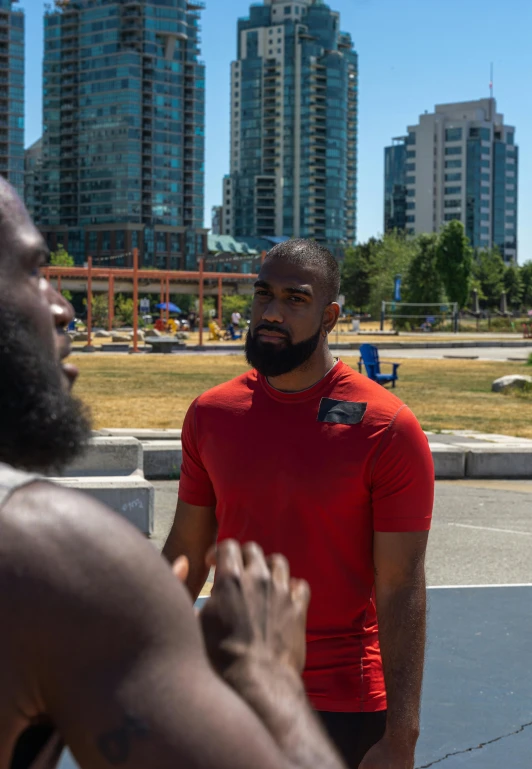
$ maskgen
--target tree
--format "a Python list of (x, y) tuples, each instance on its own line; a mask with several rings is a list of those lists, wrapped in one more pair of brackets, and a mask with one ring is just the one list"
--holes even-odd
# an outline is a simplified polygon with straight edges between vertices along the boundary
[(489, 250), (481, 251), (478, 253), (473, 265), (473, 276), (475, 284), (480, 287), (479, 298), (487, 309), (491, 309), (499, 307), (500, 299), (504, 286), (505, 264), (497, 248)]
[(521, 270), (517, 265), (512, 263), (507, 266), (504, 273), (503, 282), (507, 297), (508, 306), (517, 310), (521, 305), (523, 294), (523, 282), (521, 276)]
[(456, 220), (448, 223), (439, 234), (437, 246), (437, 258), (438, 268), (447, 297), (448, 301), (458, 303), (459, 308), (464, 307), (469, 299), (472, 275), (473, 251), (465, 234), (463, 224)]
[(115, 321), (116, 325), (128, 326), (132, 326), (133, 324), (134, 304), (133, 299), (124, 297), (123, 295), (119, 294), (116, 299), (115, 306)]
[(235, 294), (233, 295), (228, 295), (223, 297), (222, 304), (223, 322), (224, 328), (231, 320), (231, 316), (233, 312), (239, 312), (244, 319), (249, 313), (253, 297)]
[(438, 237), (433, 234), (421, 234), (414, 240), (416, 252), (409, 266), (406, 283), (405, 298), (406, 302), (421, 303), (441, 303), (443, 295), (443, 283), (438, 267), (438, 257), (437, 253)]
[(382, 301), (392, 301), (394, 293), (395, 275), (406, 276), (415, 253), (415, 241), (411, 238), (407, 238), (403, 233), (397, 232), (385, 234), (382, 239), (375, 244), (370, 283), (371, 285), (369, 308), (372, 315), (376, 318), (380, 313)]
[(62, 244), (59, 244), (56, 251), (50, 253), (50, 265), (53, 266), (68, 266), (66, 267), (74, 266), (75, 262), (73, 257), (69, 255), (67, 251), (64, 248)]
[(368, 242), (346, 249), (341, 272), (341, 291), (346, 296), (346, 305), (360, 311), (365, 308), (370, 300), (371, 288), (372, 263), (374, 258), (374, 251), (378, 241), (372, 237)]
[(520, 273), (523, 289), (522, 302), (527, 307), (532, 307), (532, 261), (526, 261), (520, 269)]

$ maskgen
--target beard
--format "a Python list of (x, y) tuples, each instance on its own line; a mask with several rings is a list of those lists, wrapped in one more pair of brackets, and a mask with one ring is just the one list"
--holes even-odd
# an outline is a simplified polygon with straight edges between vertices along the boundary
[[(316, 332), (310, 338), (294, 344), (286, 335), (286, 344), (280, 345), (264, 342), (248, 331), (245, 343), (245, 353), (247, 362), (261, 374), (266, 377), (277, 377), (291, 372), (303, 366), (314, 353), (318, 346), (321, 334), (321, 325)], [(274, 331), (280, 333), (277, 327), (263, 323), (258, 325), (254, 332), (261, 329)]]
[(25, 323), (25, 319), (7, 304), (2, 295), (0, 306), (0, 461), (17, 468), (44, 473), (57, 472), (82, 452), (90, 435), (90, 419), (88, 411), (82, 402), (74, 397), (65, 389), (64, 378), (60, 365), (42, 347), (35, 332)]

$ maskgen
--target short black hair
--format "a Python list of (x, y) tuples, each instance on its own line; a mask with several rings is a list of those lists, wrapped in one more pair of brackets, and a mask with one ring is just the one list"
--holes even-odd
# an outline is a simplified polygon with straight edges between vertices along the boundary
[(277, 244), (266, 254), (265, 263), (273, 259), (281, 259), (292, 264), (303, 267), (315, 267), (321, 272), (322, 278), (321, 285), (327, 304), (337, 300), (340, 289), (340, 272), (337, 261), (327, 248), (312, 240), (302, 239), (293, 239)]

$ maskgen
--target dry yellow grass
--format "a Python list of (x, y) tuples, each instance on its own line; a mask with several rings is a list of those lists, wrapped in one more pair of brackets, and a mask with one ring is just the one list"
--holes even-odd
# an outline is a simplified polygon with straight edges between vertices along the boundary
[[(208, 355), (163, 356), (77, 355), (75, 361), (82, 373), (75, 390), (91, 407), (96, 427), (180, 428), (188, 406), (198, 394), (245, 371), (247, 364), (242, 356)], [(491, 393), (491, 383), (497, 377), (511, 373), (530, 373), (530, 369), (519, 363), (507, 363), (448, 360), (404, 360), (399, 372), (400, 378), (395, 393), (411, 407), (425, 429), (435, 431), (446, 429), (467, 429), (532, 438), (532, 395), (525, 393), (520, 396), (504, 396)], [(344, 361), (356, 369), (358, 357), (342, 356)]]

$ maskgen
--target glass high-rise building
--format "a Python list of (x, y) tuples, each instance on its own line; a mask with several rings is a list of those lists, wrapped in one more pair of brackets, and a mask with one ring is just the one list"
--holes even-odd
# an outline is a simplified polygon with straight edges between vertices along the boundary
[(406, 226), (406, 201), (405, 166), (407, 149), (405, 139), (401, 137), (393, 140), (393, 144), (385, 149), (385, 186), (384, 209), (384, 232), (389, 232), (395, 230), (404, 230)]
[(320, 0), (264, 0), (263, 4), (250, 6), (249, 17), (238, 20), (237, 59), (231, 66), (231, 146), (230, 175), (224, 179), (223, 230), (237, 236), (288, 236), (312, 238), (331, 245), (355, 242), (356, 235), (358, 61), (351, 36), (341, 30), (340, 15)]
[(7, 179), (22, 197), (24, 192), (24, 11), (13, 9), (14, 0), (0, 0), (0, 175)]
[(206, 253), (206, 232), (203, 228), (204, 178), (205, 74), (199, 51), (200, 13), (205, 4), (199, 0), (57, 0), (53, 10), (45, 14), (44, 89), (43, 112), (44, 131), (39, 225), (53, 250), (60, 241), (79, 263), (89, 254), (105, 264), (105, 258), (129, 253), (138, 246), (144, 264), (173, 269), (196, 269), (198, 254)]
[[(449, 221), (460, 220), (473, 247), (481, 249), (497, 247), (506, 261), (517, 261), (518, 155), (518, 148), (515, 143), (515, 127), (504, 124), (504, 116), (498, 112), (495, 99), (487, 98), (476, 101), (437, 105), (434, 113), (421, 114), (418, 125), (408, 127), (408, 134), (403, 141), (403, 172), (398, 166), (386, 165), (385, 184), (385, 217), (392, 178), (397, 178), (404, 174), (406, 219), (405, 228), (409, 234), (436, 232)], [(386, 152), (397, 149), (391, 146)]]

